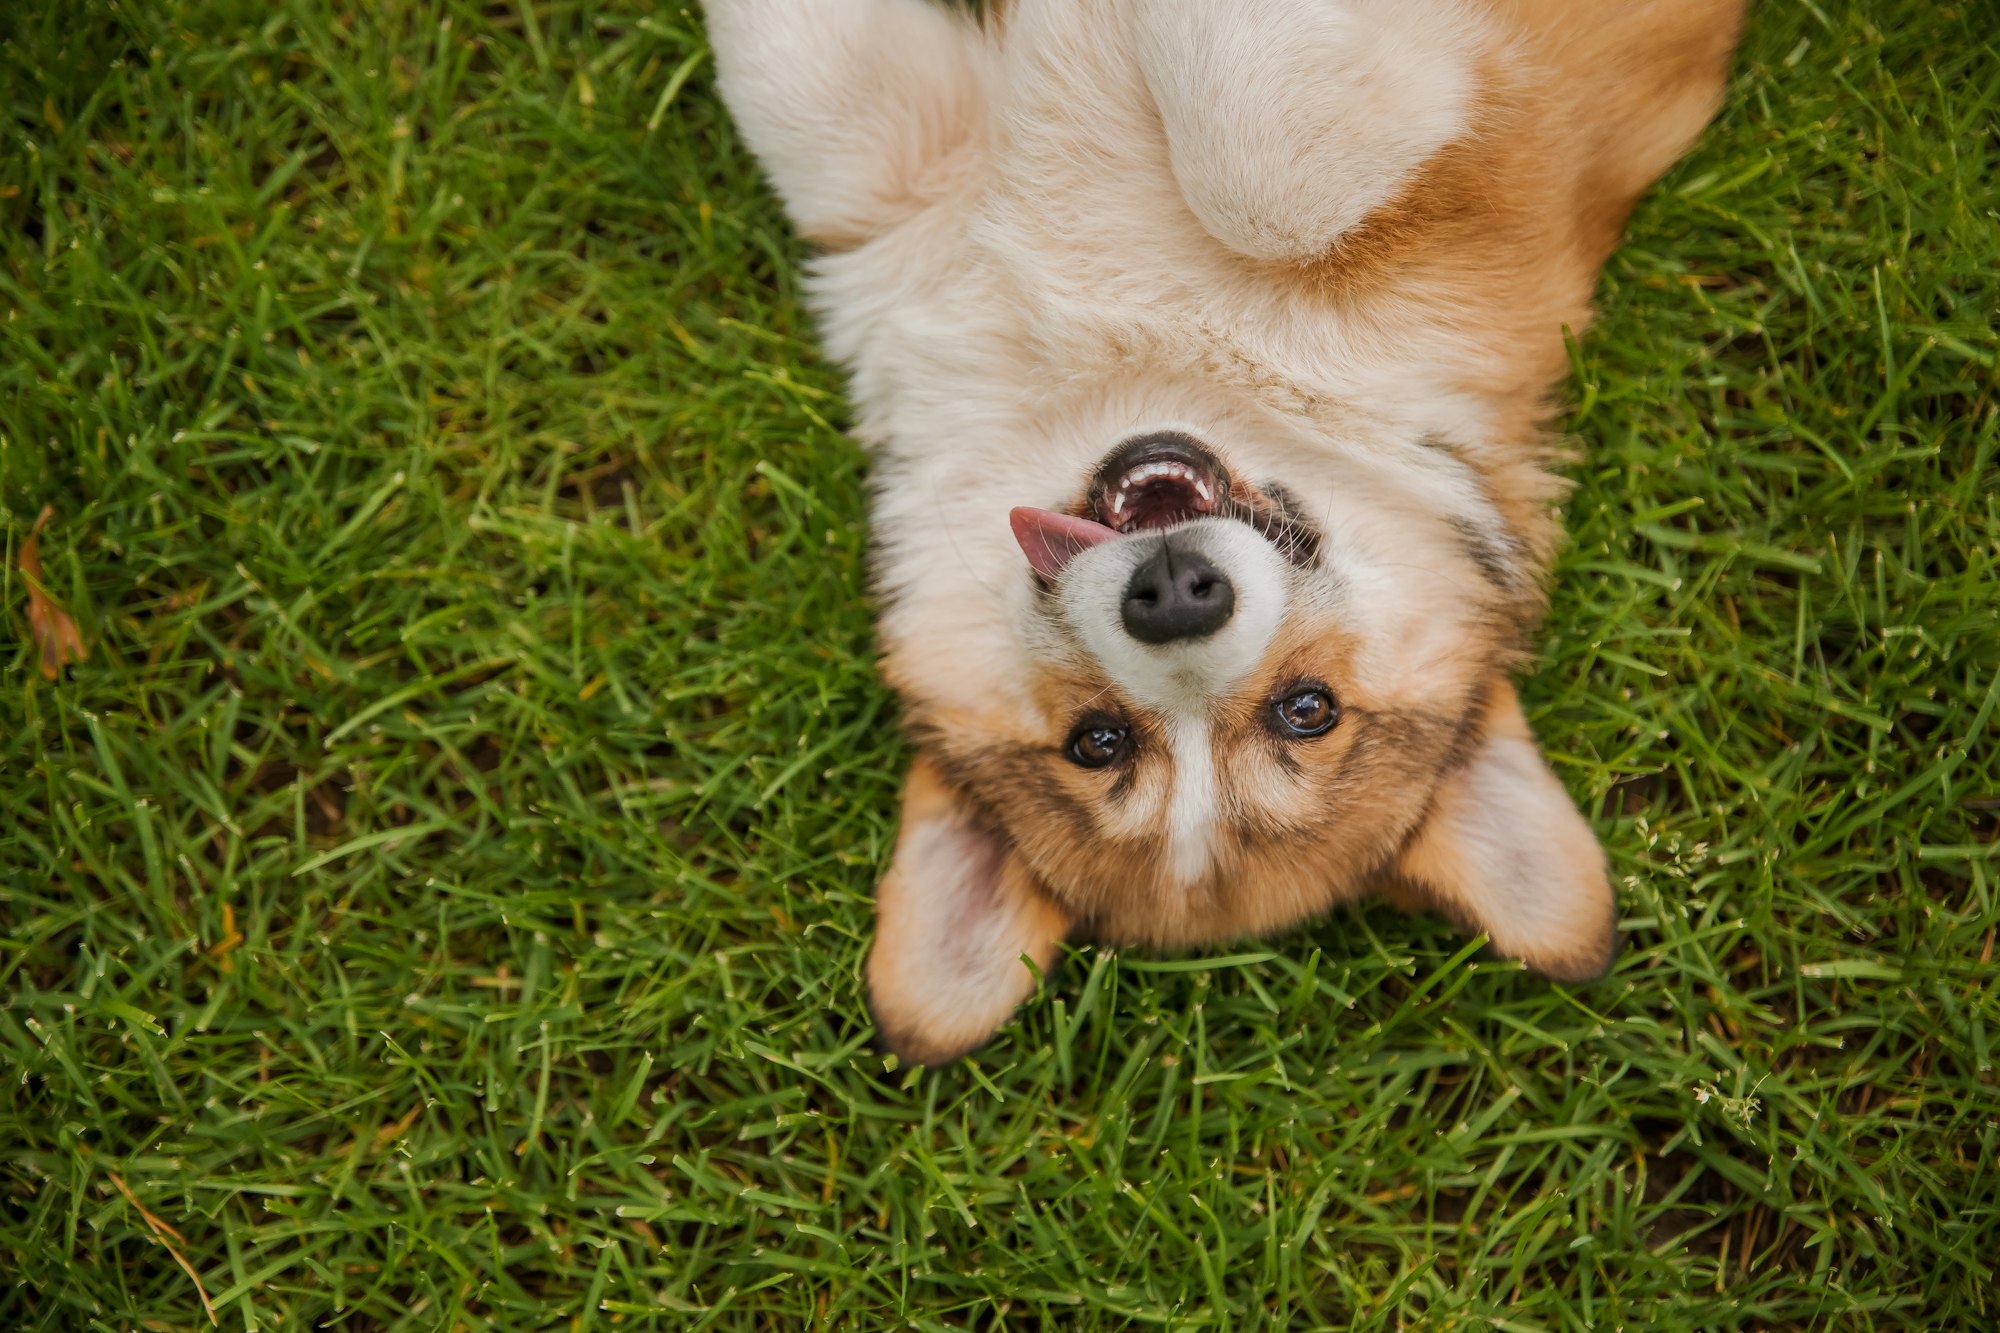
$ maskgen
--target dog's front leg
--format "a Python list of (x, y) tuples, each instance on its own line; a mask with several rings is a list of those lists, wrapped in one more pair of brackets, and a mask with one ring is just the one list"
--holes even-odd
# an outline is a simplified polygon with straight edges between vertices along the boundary
[(847, 247), (868, 239), (920, 204), (959, 151), (968, 147), (985, 108), (984, 70), (990, 54), (981, 30), (965, 16), (922, 0), (708, 0), (705, 12), (722, 95), (802, 234), (826, 246)]
[(1479, 93), (1480, 62), (1500, 44), (1497, 29), (1456, 0), (1140, 0), (1136, 41), (1147, 83), (1162, 115), (1177, 184), (1192, 211), (1215, 238), (1253, 259), (1298, 262), (1321, 256), (1380, 207), (1393, 203), (1426, 161), (1468, 130)]

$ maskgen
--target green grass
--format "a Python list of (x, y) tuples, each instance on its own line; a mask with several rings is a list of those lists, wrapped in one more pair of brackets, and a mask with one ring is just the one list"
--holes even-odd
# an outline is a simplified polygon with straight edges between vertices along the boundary
[[(861, 473), (836, 372), (819, 358), (797, 284), (804, 259), (713, 95), (697, 17), (573, 3), (14, 0), (0, 32), (0, 1130), (0, 1328), (190, 1330), (208, 1327), (185, 1257), (229, 1330), (1370, 1328), (1991, 1328), (2000, 1318), (2000, 1008), (1993, 961), (2000, 922), (2000, 54), (1984, 0), (1767, 0), (1719, 126), (1639, 213), (1577, 355), (1572, 423), (1585, 448), (1545, 653), (1524, 692), (1557, 767), (1597, 823), (1619, 882), (1629, 948), (1609, 981), (1568, 992), (1481, 957), (1441, 925), (1373, 909), (1204, 961), (1078, 953), (1000, 1040), (961, 1067), (897, 1071), (871, 1049), (859, 975), (904, 756), (893, 701), (872, 674)], [(18, 550), (45, 503), (44, 578), (92, 648), (61, 682), (37, 674)]]

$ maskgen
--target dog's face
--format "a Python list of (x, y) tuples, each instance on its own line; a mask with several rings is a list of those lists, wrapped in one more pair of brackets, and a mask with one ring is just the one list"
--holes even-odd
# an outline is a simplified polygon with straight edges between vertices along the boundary
[(1128, 436), (1068, 483), (1059, 508), (1015, 507), (1010, 517), (1019, 552), (983, 586), (1008, 613), (1013, 652), (948, 660), (943, 671), (890, 670), (904, 691), (919, 752), (897, 863), (882, 888), (882, 940), (870, 969), (883, 1028), (904, 1053), (935, 1060), (977, 1041), (1020, 996), (1023, 954), (1045, 963), (1056, 935), (1177, 948), (1277, 929), (1373, 888), (1410, 888), (1557, 976), (1598, 974), (1611, 949), (1610, 906), (1596, 843), (1529, 741), (1506, 676), (1537, 601), (1533, 563), (1451, 457), (1426, 444), (1380, 468), (1302, 469), (1289, 449), (1171, 429)]
[(1032, 584), (1020, 632), (1030, 706), (1018, 714), (953, 707), (951, 723), (924, 736), (949, 776), (986, 807), (1039, 880), (1094, 934), (1115, 941), (1178, 945), (1270, 929), (1315, 912), (1387, 861), (1474, 730), (1480, 687), (1512, 646), (1494, 580), (1514, 582), (1490, 538), (1484, 567), (1465, 531), (1420, 508), (1384, 514), (1381, 496), (1309, 495), (1309, 478), (1262, 475), (1245, 448), (1226, 459), (1205, 441), (1179, 431), (1144, 434), (1118, 445), (1077, 485), (1069, 512), (1016, 508), (1011, 519), (1025, 560), (1009, 574)]

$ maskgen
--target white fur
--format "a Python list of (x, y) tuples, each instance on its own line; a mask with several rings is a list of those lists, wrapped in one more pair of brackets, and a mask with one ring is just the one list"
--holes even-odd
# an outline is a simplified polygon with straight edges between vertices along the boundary
[(914, 205), (947, 167), (951, 152), (974, 134), (985, 109), (983, 68), (988, 51), (967, 19), (927, 0), (722, 0), (708, 4), (707, 17), (721, 90), (801, 230), (816, 238), (851, 242), (879, 229), (884, 219)]
[(1168, 837), (1167, 869), (1180, 885), (1194, 884), (1204, 878), (1210, 868), (1218, 814), (1216, 776), (1209, 723), (1204, 718), (1182, 718), (1169, 728), (1168, 741), (1173, 756), (1174, 788), (1166, 822)]
[(1289, 577), (1287, 566), (1271, 545), (1245, 525), (1231, 520), (1207, 519), (1180, 528), (1176, 539), (1201, 551), (1232, 583), (1235, 595), (1234, 613), (1221, 628), (1203, 639), (1149, 645), (1134, 639), (1123, 627), (1121, 610), (1125, 589), (1136, 569), (1156, 552), (1160, 539), (1147, 533), (1104, 543), (1078, 556), (1065, 571), (1058, 590), (1064, 614), (1090, 652), (1130, 698), (1149, 709), (1192, 720), (1203, 719), (1215, 699), (1228, 695), (1257, 665), (1287, 610)]
[(1420, 166), (1465, 129), (1473, 62), (1483, 36), (1460, 4), (1435, 0), (1139, 0), (1136, 33), (1139, 60), (1164, 122), (1174, 174), (1190, 208), (1213, 236), (1246, 255), (1267, 260), (1298, 260), (1322, 253), (1376, 208), (1391, 201)]

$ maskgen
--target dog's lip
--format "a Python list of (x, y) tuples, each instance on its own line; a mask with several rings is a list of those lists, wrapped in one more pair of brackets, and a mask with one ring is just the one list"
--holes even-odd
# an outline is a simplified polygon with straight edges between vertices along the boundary
[(1085, 504), (1087, 517), (1122, 534), (1171, 527), (1197, 518), (1213, 516), (1228, 493), (1230, 480), (1209, 451), (1179, 437), (1157, 437), (1137, 441), (1115, 452), (1100, 469)]

